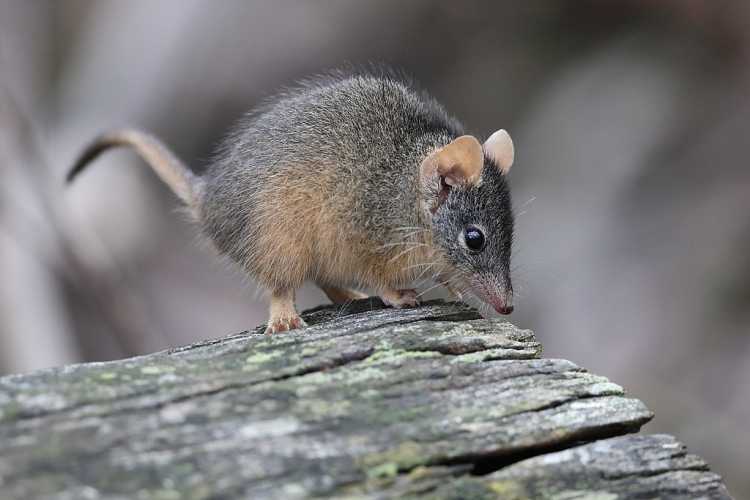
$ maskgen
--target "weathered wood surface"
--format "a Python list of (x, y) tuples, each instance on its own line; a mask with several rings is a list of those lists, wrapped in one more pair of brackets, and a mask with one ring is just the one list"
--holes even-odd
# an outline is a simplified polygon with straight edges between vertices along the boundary
[(265, 337), (259, 330), (156, 354), (114, 362), (85, 364), (0, 379), (0, 499), (54, 498), (58, 499), (299, 498), (319, 497), (360, 498), (729, 498), (719, 478), (668, 436), (634, 436), (596, 441), (636, 431), (653, 416), (641, 402), (625, 395), (622, 388), (567, 361), (539, 358), (541, 349), (532, 333), (500, 320), (482, 319), (465, 306), (435, 302), (412, 310), (383, 309), (377, 301), (361, 301), (346, 308), (326, 307), (305, 314), (310, 328), (296, 333)]
[(425, 485), (413, 484), (408, 486), (413, 492), (423, 485), (433, 491), (425, 497), (439, 499), (484, 499), (499, 498), (516, 500), (525, 499), (572, 499), (611, 500), (627, 498), (647, 499), (730, 498), (719, 475), (709, 472), (706, 463), (698, 457), (687, 453), (684, 446), (669, 435), (628, 435), (603, 440), (527, 459), (488, 475), (453, 478), (440, 484), (434, 480), (425, 480)]

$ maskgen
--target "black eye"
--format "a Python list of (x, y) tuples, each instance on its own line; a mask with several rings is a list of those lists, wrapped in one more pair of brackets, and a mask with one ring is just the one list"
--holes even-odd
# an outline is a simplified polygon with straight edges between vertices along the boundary
[(476, 251), (480, 251), (484, 248), (485, 242), (485, 237), (483, 233), (480, 229), (475, 226), (470, 225), (465, 229), (464, 236), (465, 242), (467, 247), (471, 250)]

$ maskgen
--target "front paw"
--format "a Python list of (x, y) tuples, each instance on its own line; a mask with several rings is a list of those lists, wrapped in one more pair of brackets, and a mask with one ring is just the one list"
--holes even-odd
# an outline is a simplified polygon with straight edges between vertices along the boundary
[(381, 300), (387, 305), (395, 308), (414, 307), (419, 305), (416, 291), (413, 289), (405, 289), (401, 290), (388, 290), (380, 295)]
[(300, 316), (295, 316), (291, 317), (287, 317), (271, 318), (268, 323), (265, 333), (270, 334), (285, 332), (306, 327), (307, 325)]

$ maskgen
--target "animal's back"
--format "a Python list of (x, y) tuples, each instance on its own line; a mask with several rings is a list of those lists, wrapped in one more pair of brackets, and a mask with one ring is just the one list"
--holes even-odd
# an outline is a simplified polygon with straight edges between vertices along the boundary
[(185, 204), (218, 249), (240, 265), (270, 294), (269, 334), (306, 326), (295, 308), (295, 290), (306, 280), (314, 280), (332, 301), (340, 303), (365, 297), (351, 287), (373, 289), (388, 306), (406, 307), (418, 304), (418, 293), (407, 285), (427, 274), (448, 289), (466, 288), (504, 315), (513, 311), (509, 264), (514, 222), (506, 176), (515, 158), (513, 142), (505, 129), (496, 130), (482, 145), (476, 137), (463, 134), (462, 127), (433, 100), (393, 77), (368, 74), (346, 77), (339, 75), (313, 80), (283, 94), (261, 110), (243, 120), (225, 140), (212, 166), (199, 178), (158, 139), (140, 130), (120, 129), (101, 134), (84, 149), (66, 177), (70, 182), (95, 158), (112, 147), (131, 147)]
[[(462, 134), (462, 126), (449, 116), (439, 104), (398, 79), (385, 76), (357, 75), (346, 77), (329, 77), (308, 82), (279, 96), (262, 110), (242, 120), (226, 140), (205, 176), (206, 187), (200, 209), (204, 229), (221, 250), (240, 262), (265, 285), (273, 287), (278, 281), (269, 269), (288, 269), (300, 281), (311, 278), (323, 281), (338, 281), (340, 276), (327, 276), (337, 267), (343, 275), (356, 273), (352, 266), (362, 267), (362, 258), (373, 252), (373, 244), (386, 242), (394, 229), (417, 224), (418, 166), (427, 153)], [(359, 263), (346, 258), (351, 254), (360, 256)], [(311, 268), (322, 275), (309, 276)]]

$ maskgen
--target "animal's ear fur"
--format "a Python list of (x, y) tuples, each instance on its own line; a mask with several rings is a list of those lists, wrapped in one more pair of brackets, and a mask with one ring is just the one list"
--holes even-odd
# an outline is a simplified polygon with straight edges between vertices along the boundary
[(507, 174), (511, 167), (514, 161), (514, 146), (511, 137), (504, 129), (500, 129), (492, 134), (484, 143), (483, 148), (485, 153), (499, 168), (502, 174)]
[(423, 182), (436, 176), (442, 177), (448, 186), (462, 185), (466, 186), (475, 184), (479, 181), (484, 161), (482, 147), (476, 137), (465, 135), (457, 138), (445, 146), (428, 155), (422, 163), (420, 171), (420, 175)]

